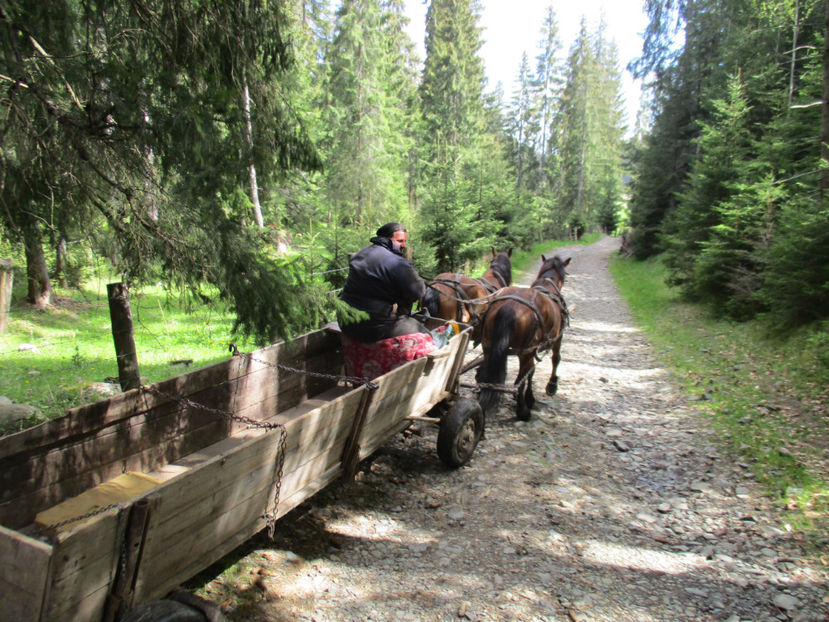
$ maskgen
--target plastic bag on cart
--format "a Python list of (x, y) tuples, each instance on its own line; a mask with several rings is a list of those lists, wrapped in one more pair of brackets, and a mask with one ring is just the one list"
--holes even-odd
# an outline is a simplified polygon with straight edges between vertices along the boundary
[(451, 321), (429, 332), (437, 348), (439, 349), (446, 345), (452, 337), (459, 332), (458, 325), (454, 322)]

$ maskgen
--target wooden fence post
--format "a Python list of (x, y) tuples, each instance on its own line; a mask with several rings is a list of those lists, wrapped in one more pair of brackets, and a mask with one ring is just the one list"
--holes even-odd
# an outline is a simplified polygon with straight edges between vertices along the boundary
[(109, 283), (107, 287), (112, 330), (119, 372), (119, 380), (122, 391), (138, 388), (140, 384), (139, 369), (135, 347), (131, 312), (127, 287), (125, 283)]
[(0, 259), (0, 335), (6, 331), (8, 324), (12, 294), (13, 276), (13, 259)]

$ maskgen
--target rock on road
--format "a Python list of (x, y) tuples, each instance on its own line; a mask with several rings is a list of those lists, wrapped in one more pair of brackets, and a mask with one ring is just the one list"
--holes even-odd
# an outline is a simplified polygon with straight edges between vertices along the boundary
[[(550, 374), (549, 355), (536, 366), (534, 386), (538, 402), (529, 423), (515, 420), (512, 397), (504, 396), (500, 410), (488, 416), (486, 435), (469, 464), (454, 472), (443, 467), (436, 455), (434, 430), (410, 430), (394, 439), (363, 465), (354, 482), (333, 484), (279, 521), (273, 543), (260, 534), (240, 553), (242, 573), (233, 581), (223, 576), (206, 582), (207, 597), (224, 603), (229, 620), (399, 621), (492, 620), (607, 621), (827, 621), (827, 568), (809, 564), (796, 539), (786, 530), (784, 516), (752, 481), (748, 468), (726, 452), (660, 363), (646, 337), (635, 325), (608, 272), (608, 258), (618, 247), (618, 240), (607, 237), (596, 243), (557, 250), (562, 257), (572, 257), (563, 293), (573, 314), (563, 341), (558, 395), (550, 399), (543, 391)], [(518, 363), (510, 356), (509, 382), (515, 378)], [(246, 598), (227, 598), (232, 589)]]

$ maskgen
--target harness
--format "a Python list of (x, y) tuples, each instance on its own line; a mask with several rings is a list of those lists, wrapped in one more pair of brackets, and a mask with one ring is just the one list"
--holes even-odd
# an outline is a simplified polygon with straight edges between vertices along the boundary
[[(430, 286), (434, 284), (441, 284), (446, 286), (453, 290), (456, 295), (455, 299), (459, 304), (457, 314), (456, 321), (461, 321), (461, 315), (465, 307), (470, 301), (470, 300), (466, 292), (460, 284), (460, 278), (464, 275), (456, 273), (453, 279), (431, 279)], [(471, 319), (476, 319), (470, 307), (468, 309)], [(441, 295), (446, 295), (441, 292), (440, 291)]]
[(487, 292), (486, 296), (479, 298), (470, 298), (460, 283), (460, 279), (466, 275), (459, 273), (455, 273), (453, 279), (443, 279), (437, 278), (429, 279), (429, 288), (436, 284), (441, 284), (450, 288), (457, 295), (453, 297), (443, 292), (439, 292), (440, 295), (453, 299), (459, 303), (456, 320), (461, 321), (461, 314), (464, 308), (468, 310), (470, 317), (470, 322), (473, 326), (478, 324), (482, 318), (481, 314), (474, 313), (471, 306), (471, 303), (491, 301), (491, 297), (498, 291), (508, 286), (504, 277), (494, 270), (490, 272), (500, 284), (500, 286), (492, 283), (483, 277), (472, 279), (483, 287)]
[[(514, 300), (528, 307), (533, 312), (536, 323), (536, 330), (530, 333), (522, 349), (509, 348), (508, 354), (519, 355), (530, 352), (535, 352), (537, 360), (541, 359), (539, 353), (543, 353), (550, 349), (556, 340), (549, 335), (545, 334), (543, 316), (535, 303), (539, 293), (559, 308), (562, 318), (562, 330), (569, 325), (569, 311), (559, 288), (551, 278), (545, 277), (541, 282), (548, 282), (554, 288), (552, 292), (538, 284), (533, 285), (531, 289), (531, 296), (529, 300), (514, 294), (504, 294), (496, 297), (491, 304), (501, 300)], [(538, 345), (531, 347), (532, 339), (536, 332), (540, 332), (540, 341)]]

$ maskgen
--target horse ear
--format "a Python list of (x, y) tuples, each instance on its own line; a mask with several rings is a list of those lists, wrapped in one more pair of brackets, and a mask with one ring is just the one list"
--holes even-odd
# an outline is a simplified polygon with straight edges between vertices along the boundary
[(512, 251), (513, 250), (512, 247), (509, 247), (507, 250), (507, 256), (510, 257), (511, 257)]
[(493, 259), (497, 256), (497, 254), (494, 248), (495, 247), (491, 247), (491, 251)]
[(547, 261), (547, 258), (543, 255), (545, 254), (541, 254), (541, 258), (542, 262), (543, 263)]
[(571, 257), (568, 257), (567, 259), (563, 261), (563, 266), (568, 266), (571, 260)]

